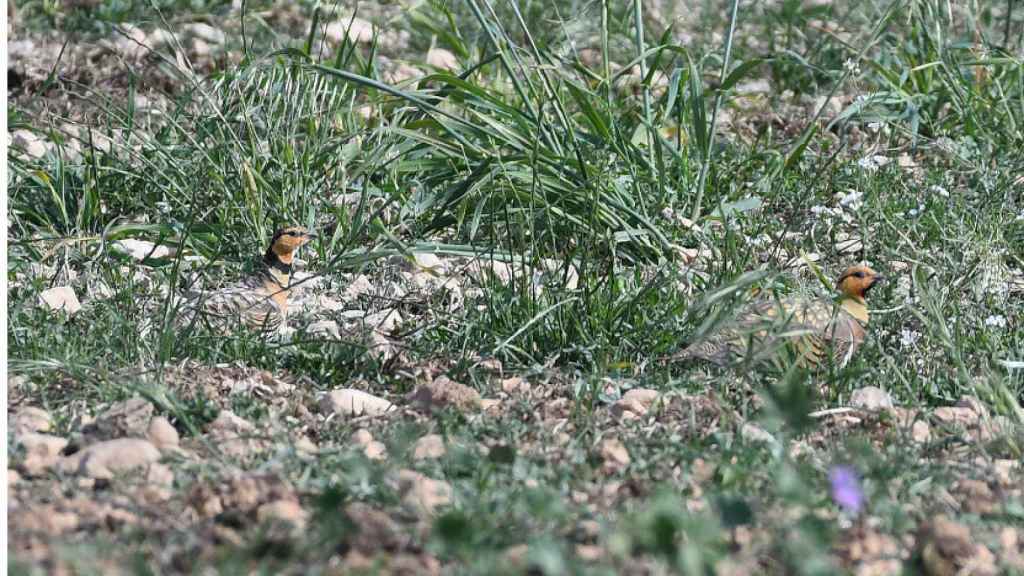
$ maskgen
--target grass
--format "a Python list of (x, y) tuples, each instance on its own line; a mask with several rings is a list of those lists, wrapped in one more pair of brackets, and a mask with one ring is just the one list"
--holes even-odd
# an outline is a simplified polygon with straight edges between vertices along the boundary
[[(142, 391), (191, 440), (225, 408), (259, 425), (274, 423), (316, 438), (321, 454), (313, 460), (282, 447), (240, 464), (247, 471), (273, 470), (290, 484), (310, 516), (309, 538), (283, 538), (245, 509), (181, 524), (158, 522), (96, 534), (75, 530), (53, 541), (51, 556), (88, 572), (109, 561), (141, 573), (259, 570), (266, 573), (324, 571), (355, 549), (368, 558), (365, 573), (389, 573), (409, 561), (425, 572), (431, 560), (455, 573), (622, 573), (627, 571), (833, 573), (887, 560), (851, 557), (850, 545), (869, 536), (906, 547), (903, 535), (919, 535), (895, 564), (907, 574), (927, 566), (925, 526), (940, 512), (965, 523), (1004, 573), (1023, 570), (997, 539), (1024, 516), (1020, 489), (1007, 488), (994, 509), (979, 513), (957, 491), (963, 479), (991, 476), (969, 465), (1021, 458), (1022, 373), (1005, 365), (1024, 359), (1021, 286), (1024, 246), (1024, 69), (1020, 14), (1007, 15), (1009, 3), (977, 8), (917, 0), (806, 7), (798, 2), (754, 6), (720, 3), (675, 16), (655, 5), (425, 2), (392, 23), (410, 30), (407, 53), (382, 43), (327, 45), (321, 35), (332, 10), (302, 3), (304, 34), (288, 37), (265, 23), (275, 5), (263, 3), (244, 17), (219, 3), (106, 4), (94, 14), (44, 3), (26, 4), (21, 13), (23, 30), (103, 37), (111, 24), (138, 23), (144, 28), (210, 19), (229, 30), (224, 56), (182, 67), (163, 49), (108, 96), (69, 69), (50, 91), (83, 96), (61, 113), (16, 95), (7, 106), (10, 119), (57, 144), (41, 159), (9, 153), (8, 370), (27, 377), (24, 400), (52, 411), (63, 435), (75, 435), (77, 418)], [(396, 308), (402, 315), (399, 359), (380, 358), (357, 337), (331, 339), (305, 330), (310, 318), (300, 315), (291, 341), (175, 331), (176, 295), (189, 286), (215, 286), (240, 274), (277, 225), (297, 222), (322, 233), (305, 254), (317, 293), (338, 298), (358, 274), (371, 278), (374, 293), (345, 304), (372, 312)], [(815, 269), (827, 276), (863, 259), (892, 279), (872, 294), (871, 337), (851, 365), (818, 373), (666, 364), (660, 360), (750, 299), (750, 292), (825, 294)], [(316, 408), (315, 393), (352, 384), (396, 400), (430, 371), (472, 385), (486, 398), (501, 396), (499, 379), (485, 365), (495, 362), (534, 385), (535, 396), (507, 398), (492, 417), (447, 411), (372, 421), (316, 421), (305, 429), (280, 414)], [(806, 417), (813, 410), (847, 405), (854, 389), (879, 384), (919, 417), (973, 395), (1008, 427), (984, 441), (934, 428), (931, 442), (913, 441), (909, 425), (878, 415), (853, 423)], [(192, 394), (166, 372), (187, 359), (205, 368), (225, 363), (287, 375), (300, 390), (272, 409), (249, 391)], [(417, 522), (392, 476), (407, 467), (451, 484), (453, 504)], [(384, 80), (388, 67), (431, 45), (451, 50), (460, 66), (396, 84)], [(857, 468), (867, 503), (860, 516), (846, 516), (829, 497), (828, 470), (842, 463)], [(417, 291), (404, 269), (415, 252), (442, 255), (458, 288)], [(665, 400), (649, 419), (619, 423), (608, 407), (632, 388), (655, 388)], [(229, 476), (218, 458), (177, 467), (176, 499)], [(369, 547), (360, 537), (368, 521), (349, 508), (355, 502), (388, 512), (395, 535)], [(73, 286), (86, 306), (71, 318), (36, 306), (42, 289)], [(175, 248), (174, 255), (139, 262), (117, 250), (122, 239), (140, 239)], [(436, 460), (414, 460), (412, 445), (426, 432), (444, 435), (448, 453)], [(387, 459), (371, 460), (349, 438), (362, 427), (387, 446)], [(611, 437), (627, 444), (629, 464), (611, 468), (601, 446)], [(135, 91), (166, 98), (164, 114), (144, 115), (132, 102)], [(31, 486), (71, 486), (74, 480), (55, 474), (26, 481)], [(73, 155), (67, 115), (76, 116), (80, 153)], [(127, 548), (107, 561), (108, 539)], [(469, 274), (473, 260), (496, 274)], [(750, 432), (749, 422), (770, 433), (771, 441)], [(39, 502), (19, 491), (23, 508)], [(240, 46), (243, 21), (251, 46)]]

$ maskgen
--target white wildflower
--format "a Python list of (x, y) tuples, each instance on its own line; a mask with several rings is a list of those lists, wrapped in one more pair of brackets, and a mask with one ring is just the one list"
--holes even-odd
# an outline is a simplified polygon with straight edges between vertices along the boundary
[(902, 347), (904, 348), (912, 346), (918, 341), (921, 336), (920, 332), (908, 329), (903, 329), (900, 333), (901, 338), (900, 342)]
[(869, 156), (865, 156), (857, 161), (858, 166), (865, 170), (874, 171), (878, 169), (878, 165), (874, 161), (873, 157)]
[(858, 159), (857, 164), (863, 169), (869, 171), (876, 171), (877, 169), (886, 165), (892, 160), (884, 155), (871, 155)]
[(858, 209), (862, 204), (863, 193), (858, 191), (851, 191), (842, 196), (839, 202), (841, 206), (848, 207), (852, 209)]
[(948, 190), (940, 185), (932, 185), (929, 189), (929, 191), (940, 196), (944, 198), (948, 198), (950, 194)]
[(749, 245), (756, 247), (763, 247), (771, 244), (772, 240), (768, 235), (764, 234), (757, 236), (753, 237), (745, 236), (745, 242)]
[(984, 324), (990, 327), (1005, 328), (1007, 324), (1006, 318), (1001, 315), (991, 315), (984, 320)]
[(921, 204), (916, 208), (910, 209), (907, 213), (907, 217), (911, 218), (915, 218), (920, 215), (925, 211), (925, 204)]
[(844, 70), (848, 72), (852, 75), (859, 75), (861, 72), (858, 62), (853, 59), (848, 59), (843, 63)]

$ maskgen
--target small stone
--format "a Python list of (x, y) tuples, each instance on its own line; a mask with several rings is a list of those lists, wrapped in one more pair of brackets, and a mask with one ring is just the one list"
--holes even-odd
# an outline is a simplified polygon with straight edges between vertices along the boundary
[(7, 387), (9, 395), (19, 392), (27, 385), (29, 381), (27, 377), (23, 375), (9, 373), (7, 379)]
[(397, 64), (397, 66), (384, 71), (384, 78), (388, 83), (395, 84), (400, 84), (404, 82), (422, 77), (423, 73), (420, 69), (410, 64), (402, 62)]
[(9, 489), (18, 484), (21, 480), (21, 476), (16, 470), (12, 469), (8, 469), (8, 489)]
[(363, 415), (376, 416), (382, 415), (396, 408), (392, 403), (387, 400), (356, 389), (345, 388), (332, 391), (321, 396), (320, 401), (321, 411), (326, 414), (337, 414), (345, 416), (359, 416)]
[(42, 433), (49, 432), (52, 427), (51, 415), (45, 410), (37, 407), (29, 406), (19, 409), (12, 419), (11, 427), (16, 436), (26, 433)]
[(73, 513), (59, 510), (51, 503), (38, 506), (18, 509), (9, 512), (9, 525), (18, 527), (20, 531), (52, 537), (73, 531), (79, 527), (79, 516)]
[(293, 446), (294, 449), (298, 454), (306, 456), (313, 456), (317, 454), (319, 450), (317, 445), (309, 438), (303, 435), (302, 435), (294, 439)]
[(371, 432), (364, 428), (357, 429), (351, 436), (350, 440), (357, 445), (364, 446), (370, 442), (372, 442), (374, 439)]
[(484, 398), (480, 400), (480, 407), (488, 416), (497, 417), (501, 416), (502, 412), (501, 413), (502, 404), (501, 400)]
[(48, 289), (40, 293), (40, 300), (43, 305), (53, 310), (62, 310), (72, 315), (80, 311), (82, 307), (73, 289), (69, 286), (60, 286)]
[(921, 561), (927, 575), (940, 575), (966, 573), (978, 576), (993, 575), (997, 574), (991, 553), (985, 546), (974, 543), (969, 527), (939, 515), (922, 524), (918, 538)]
[(183, 30), (185, 34), (202, 40), (211, 44), (223, 44), (227, 36), (223, 31), (208, 24), (198, 22), (189, 24), (184, 26)]
[(610, 407), (612, 416), (619, 420), (630, 420), (645, 416), (657, 399), (659, 395), (658, 391), (650, 389), (636, 388), (628, 391)]
[(294, 488), (288, 481), (273, 473), (249, 473), (231, 479), (228, 484), (216, 487), (225, 510), (236, 510), (246, 513), (254, 512), (260, 505), (269, 502), (285, 499), (297, 500), (297, 496)]
[(403, 547), (407, 539), (403, 536), (401, 527), (386, 512), (373, 508), (364, 502), (354, 502), (345, 506), (344, 514), (357, 529), (351, 542), (352, 548), (367, 553), (372, 553), (379, 550), (390, 551), (397, 550)]
[(863, 243), (860, 237), (843, 234), (838, 234), (836, 240), (836, 249), (839, 254), (851, 255), (861, 253), (863, 250)]
[(139, 505), (149, 507), (158, 505), (167, 502), (174, 496), (174, 492), (168, 487), (158, 484), (154, 484), (150, 483), (135, 490), (133, 497)]
[(364, 342), (367, 348), (367, 353), (371, 356), (378, 362), (386, 362), (395, 356), (396, 352), (394, 344), (381, 332), (377, 330), (367, 330), (364, 338)]
[(509, 284), (518, 270), (510, 263), (493, 260), (481, 260), (473, 261), (468, 270), (482, 285), (492, 279), (501, 284)]
[(332, 22), (326, 27), (325, 36), (331, 43), (338, 44), (347, 38), (350, 42), (357, 43), (370, 43), (374, 37), (373, 26), (369, 21), (357, 17), (353, 18), (343, 15), (336, 21)]
[(389, 334), (394, 332), (396, 327), (402, 323), (403, 319), (401, 315), (397, 310), (392, 308), (366, 315), (363, 320), (364, 324), (368, 327), (383, 334)]
[(76, 453), (63, 459), (59, 465), (63, 472), (82, 475), (96, 479), (112, 479), (118, 474), (156, 462), (160, 459), (160, 452), (149, 441), (133, 438), (120, 438), (91, 445)]
[(928, 424), (922, 420), (918, 420), (913, 423), (911, 427), (911, 437), (915, 443), (925, 443), (929, 441), (931, 437), (930, 428)]
[(334, 320), (319, 320), (308, 325), (306, 329), (308, 334), (313, 335), (322, 334), (333, 339), (337, 340), (341, 338), (339, 325)]
[(451, 51), (441, 48), (430, 48), (426, 56), (426, 63), (430, 66), (446, 70), (453, 71), (459, 69), (459, 63), (457, 58)]
[(812, 105), (813, 109), (816, 111), (824, 108), (823, 117), (827, 119), (834, 117), (840, 114), (844, 108), (842, 101), (839, 97), (830, 97), (827, 95), (821, 95), (814, 98)]
[(15, 131), (12, 135), (11, 142), (14, 147), (21, 149), (32, 158), (40, 158), (46, 155), (49, 149), (45, 141), (42, 137), (31, 131), (23, 129)]
[(374, 289), (373, 285), (367, 276), (361, 274), (356, 276), (345, 290), (343, 295), (345, 299), (349, 301), (354, 300), (364, 295), (370, 295), (374, 293)]
[(149, 425), (146, 436), (158, 449), (163, 450), (179, 447), (180, 439), (178, 432), (165, 417), (157, 416), (152, 419)]
[(596, 545), (584, 544), (577, 544), (575, 547), (576, 554), (579, 559), (585, 562), (597, 562), (604, 557), (605, 549), (604, 547)]
[(502, 380), (500, 385), (503, 392), (510, 395), (527, 395), (531, 390), (531, 385), (524, 378), (516, 376), (508, 378)]
[(158, 28), (150, 32), (147, 38), (146, 43), (152, 48), (158, 48), (164, 46), (164, 45), (177, 46), (178, 41), (176, 35), (168, 30), (162, 28)]
[(442, 436), (435, 434), (429, 434), (418, 439), (413, 447), (413, 460), (434, 459), (443, 457), (446, 452), (445, 444)]
[(387, 454), (386, 446), (381, 442), (376, 440), (364, 446), (364, 455), (371, 460), (383, 460), (386, 458)]
[(264, 522), (276, 521), (288, 523), (297, 531), (301, 531), (305, 529), (308, 519), (308, 514), (297, 501), (289, 499), (270, 502), (257, 507), (257, 518), (260, 522)]
[(959, 480), (954, 491), (961, 496), (964, 508), (970, 513), (979, 514), (990, 514), (998, 510), (999, 506), (994, 494), (988, 484), (980, 480), (968, 479)]
[(386, 456), (386, 447), (382, 442), (376, 441), (368, 430), (364, 429), (359, 429), (352, 434), (351, 439), (354, 444), (363, 447), (364, 455), (371, 460), (383, 460)]
[(167, 258), (174, 255), (174, 251), (169, 247), (142, 240), (130, 239), (122, 239), (113, 243), (114, 248), (123, 253), (140, 262), (148, 259)]
[(418, 252), (413, 254), (413, 262), (416, 268), (421, 270), (438, 274), (443, 274), (448, 270), (445, 262), (435, 254), (424, 252)]
[(599, 448), (599, 454), (603, 460), (602, 469), (607, 473), (612, 473), (619, 472), (628, 467), (631, 461), (629, 453), (622, 441), (615, 438), (607, 438), (602, 441)]
[(140, 438), (146, 436), (152, 419), (153, 411), (153, 405), (147, 400), (139, 395), (114, 404), (97, 416), (95, 420), (86, 428), (85, 432), (101, 439), (107, 439), (125, 437), (133, 437)]
[(266, 440), (258, 438), (256, 427), (251, 423), (228, 410), (222, 410), (214, 421), (208, 425), (207, 435), (212, 443), (223, 453), (229, 456), (237, 458), (243, 458), (266, 449), (270, 443)]
[(187, 502), (190, 507), (196, 511), (201, 518), (211, 518), (220, 515), (224, 510), (224, 506), (223, 501), (217, 493), (204, 484), (195, 483), (187, 497)]
[(192, 38), (190, 41), (190, 50), (193, 58), (200, 59), (206, 58), (212, 53), (212, 49), (209, 43), (200, 38)]
[(854, 391), (851, 395), (850, 402), (853, 407), (866, 411), (875, 412), (892, 409), (894, 407), (894, 403), (890, 395), (884, 390), (878, 387), (872, 386), (865, 386)]
[(1008, 487), (1014, 484), (1014, 472), (1019, 471), (1021, 465), (1018, 461), (1007, 459), (998, 459), (993, 462), (993, 475), (998, 484), (1004, 487)]
[(321, 309), (333, 312), (343, 311), (346, 306), (345, 303), (334, 299), (324, 295), (319, 295), (317, 302), (317, 306)]
[(657, 390), (641, 388), (635, 388), (627, 391), (623, 396), (624, 399), (635, 401), (648, 408), (658, 399), (659, 393)]
[(966, 427), (976, 426), (979, 416), (973, 409), (965, 407), (953, 406), (955, 407), (942, 407), (936, 408), (933, 412), (934, 417), (943, 424), (952, 425), (954, 424)]
[(474, 389), (460, 383), (455, 382), (443, 375), (431, 382), (422, 384), (406, 396), (407, 400), (421, 409), (428, 412), (450, 407), (460, 411), (465, 411), (479, 409), (482, 405), (480, 394)]
[(158, 463), (154, 463), (149, 466), (146, 478), (147, 482), (151, 485), (159, 487), (168, 488), (172, 486), (174, 481), (174, 473), (168, 466)]
[(742, 437), (749, 442), (754, 443), (774, 444), (776, 441), (773, 435), (759, 426), (750, 422), (746, 422), (741, 426), (740, 433), (741, 437)]
[(17, 436), (17, 443), (25, 450), (25, 457), (21, 465), (24, 472), (31, 476), (38, 476), (58, 464), (61, 458), (61, 451), (68, 445), (68, 440), (60, 437), (45, 434), (33, 433), (24, 433)]
[(613, 417), (621, 421), (625, 421), (634, 420), (647, 414), (648, 410), (643, 404), (635, 399), (628, 399), (624, 397), (619, 399), (610, 407), (610, 411)]
[(452, 500), (452, 490), (449, 484), (443, 481), (433, 479), (412, 470), (404, 469), (398, 472), (398, 487), (403, 503), (421, 515), (431, 515), (440, 507), (449, 505)]

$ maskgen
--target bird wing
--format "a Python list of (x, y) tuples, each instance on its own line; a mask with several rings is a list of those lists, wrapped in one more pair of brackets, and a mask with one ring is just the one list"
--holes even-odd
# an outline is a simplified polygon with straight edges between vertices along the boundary
[(195, 299), (196, 310), (200, 312), (204, 319), (220, 328), (230, 328), (232, 324), (242, 322), (251, 327), (271, 332), (280, 328), (284, 314), (273, 297), (274, 295), (267, 287), (265, 281), (258, 276), (251, 276), (236, 285), (210, 292), (202, 293)]
[[(723, 365), (742, 358), (758, 361), (774, 358), (782, 347), (789, 345), (796, 354), (796, 361), (803, 366), (815, 366), (819, 364), (838, 335), (841, 339), (854, 329), (846, 321), (845, 314), (831, 301), (790, 298), (779, 300), (760, 301), (747, 308), (736, 320), (705, 340), (694, 344), (675, 355), (673, 359), (699, 358)], [(856, 321), (849, 317), (858, 328)]]

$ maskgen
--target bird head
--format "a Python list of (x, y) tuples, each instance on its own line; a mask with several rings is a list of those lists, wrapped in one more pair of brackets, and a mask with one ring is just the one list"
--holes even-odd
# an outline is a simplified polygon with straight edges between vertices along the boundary
[(296, 250), (316, 237), (316, 234), (297, 226), (292, 226), (278, 229), (274, 234), (271, 241), (267, 256), (275, 256), (286, 263), (290, 263), (293, 254)]
[(884, 277), (867, 266), (860, 265), (848, 268), (837, 280), (837, 288), (843, 295), (854, 299), (863, 302), (868, 291), (877, 283), (884, 280)]

